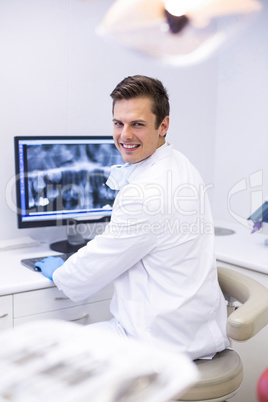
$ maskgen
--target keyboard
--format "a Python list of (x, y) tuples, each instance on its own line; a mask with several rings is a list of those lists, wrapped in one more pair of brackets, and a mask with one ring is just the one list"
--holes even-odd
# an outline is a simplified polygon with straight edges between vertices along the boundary
[[(36, 267), (35, 264), (35, 263), (40, 261), (50, 256), (50, 255), (46, 255), (48, 256), (42, 256), (25, 259), (23, 259), (21, 260), (21, 264), (30, 269), (34, 271), (40, 272), (40, 268)], [(60, 257), (65, 261), (74, 253), (61, 253), (63, 254), (59, 254), (51, 255), (51, 256), (56, 257)]]

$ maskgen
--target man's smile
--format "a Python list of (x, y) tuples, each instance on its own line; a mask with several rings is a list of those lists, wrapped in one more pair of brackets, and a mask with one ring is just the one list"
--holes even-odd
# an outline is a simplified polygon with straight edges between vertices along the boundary
[(126, 144), (122, 143), (120, 144), (124, 149), (128, 150), (132, 150), (133, 148), (133, 150), (139, 147), (141, 145), (137, 144)]

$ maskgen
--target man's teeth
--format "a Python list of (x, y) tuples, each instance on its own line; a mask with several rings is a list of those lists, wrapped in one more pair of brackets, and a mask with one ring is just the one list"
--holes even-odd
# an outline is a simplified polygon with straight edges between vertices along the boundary
[(133, 148), (134, 148), (138, 146), (139, 145), (131, 145), (123, 144), (124, 149), (125, 148), (130, 148), (128, 149)]

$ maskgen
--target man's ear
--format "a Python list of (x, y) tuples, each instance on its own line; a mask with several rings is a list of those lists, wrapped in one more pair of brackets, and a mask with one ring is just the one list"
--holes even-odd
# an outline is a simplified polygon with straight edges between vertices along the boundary
[(169, 116), (166, 116), (163, 120), (161, 124), (160, 125), (159, 130), (160, 128), (159, 135), (162, 137), (164, 137), (167, 133), (169, 126)]

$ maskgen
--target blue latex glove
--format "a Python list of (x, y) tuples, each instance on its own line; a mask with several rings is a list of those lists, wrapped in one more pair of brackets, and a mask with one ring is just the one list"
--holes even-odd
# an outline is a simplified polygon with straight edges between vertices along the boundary
[(61, 266), (65, 262), (61, 257), (57, 257), (49, 256), (40, 261), (35, 263), (35, 266), (40, 269), (43, 275), (49, 279), (52, 280), (52, 277), (55, 270)]

